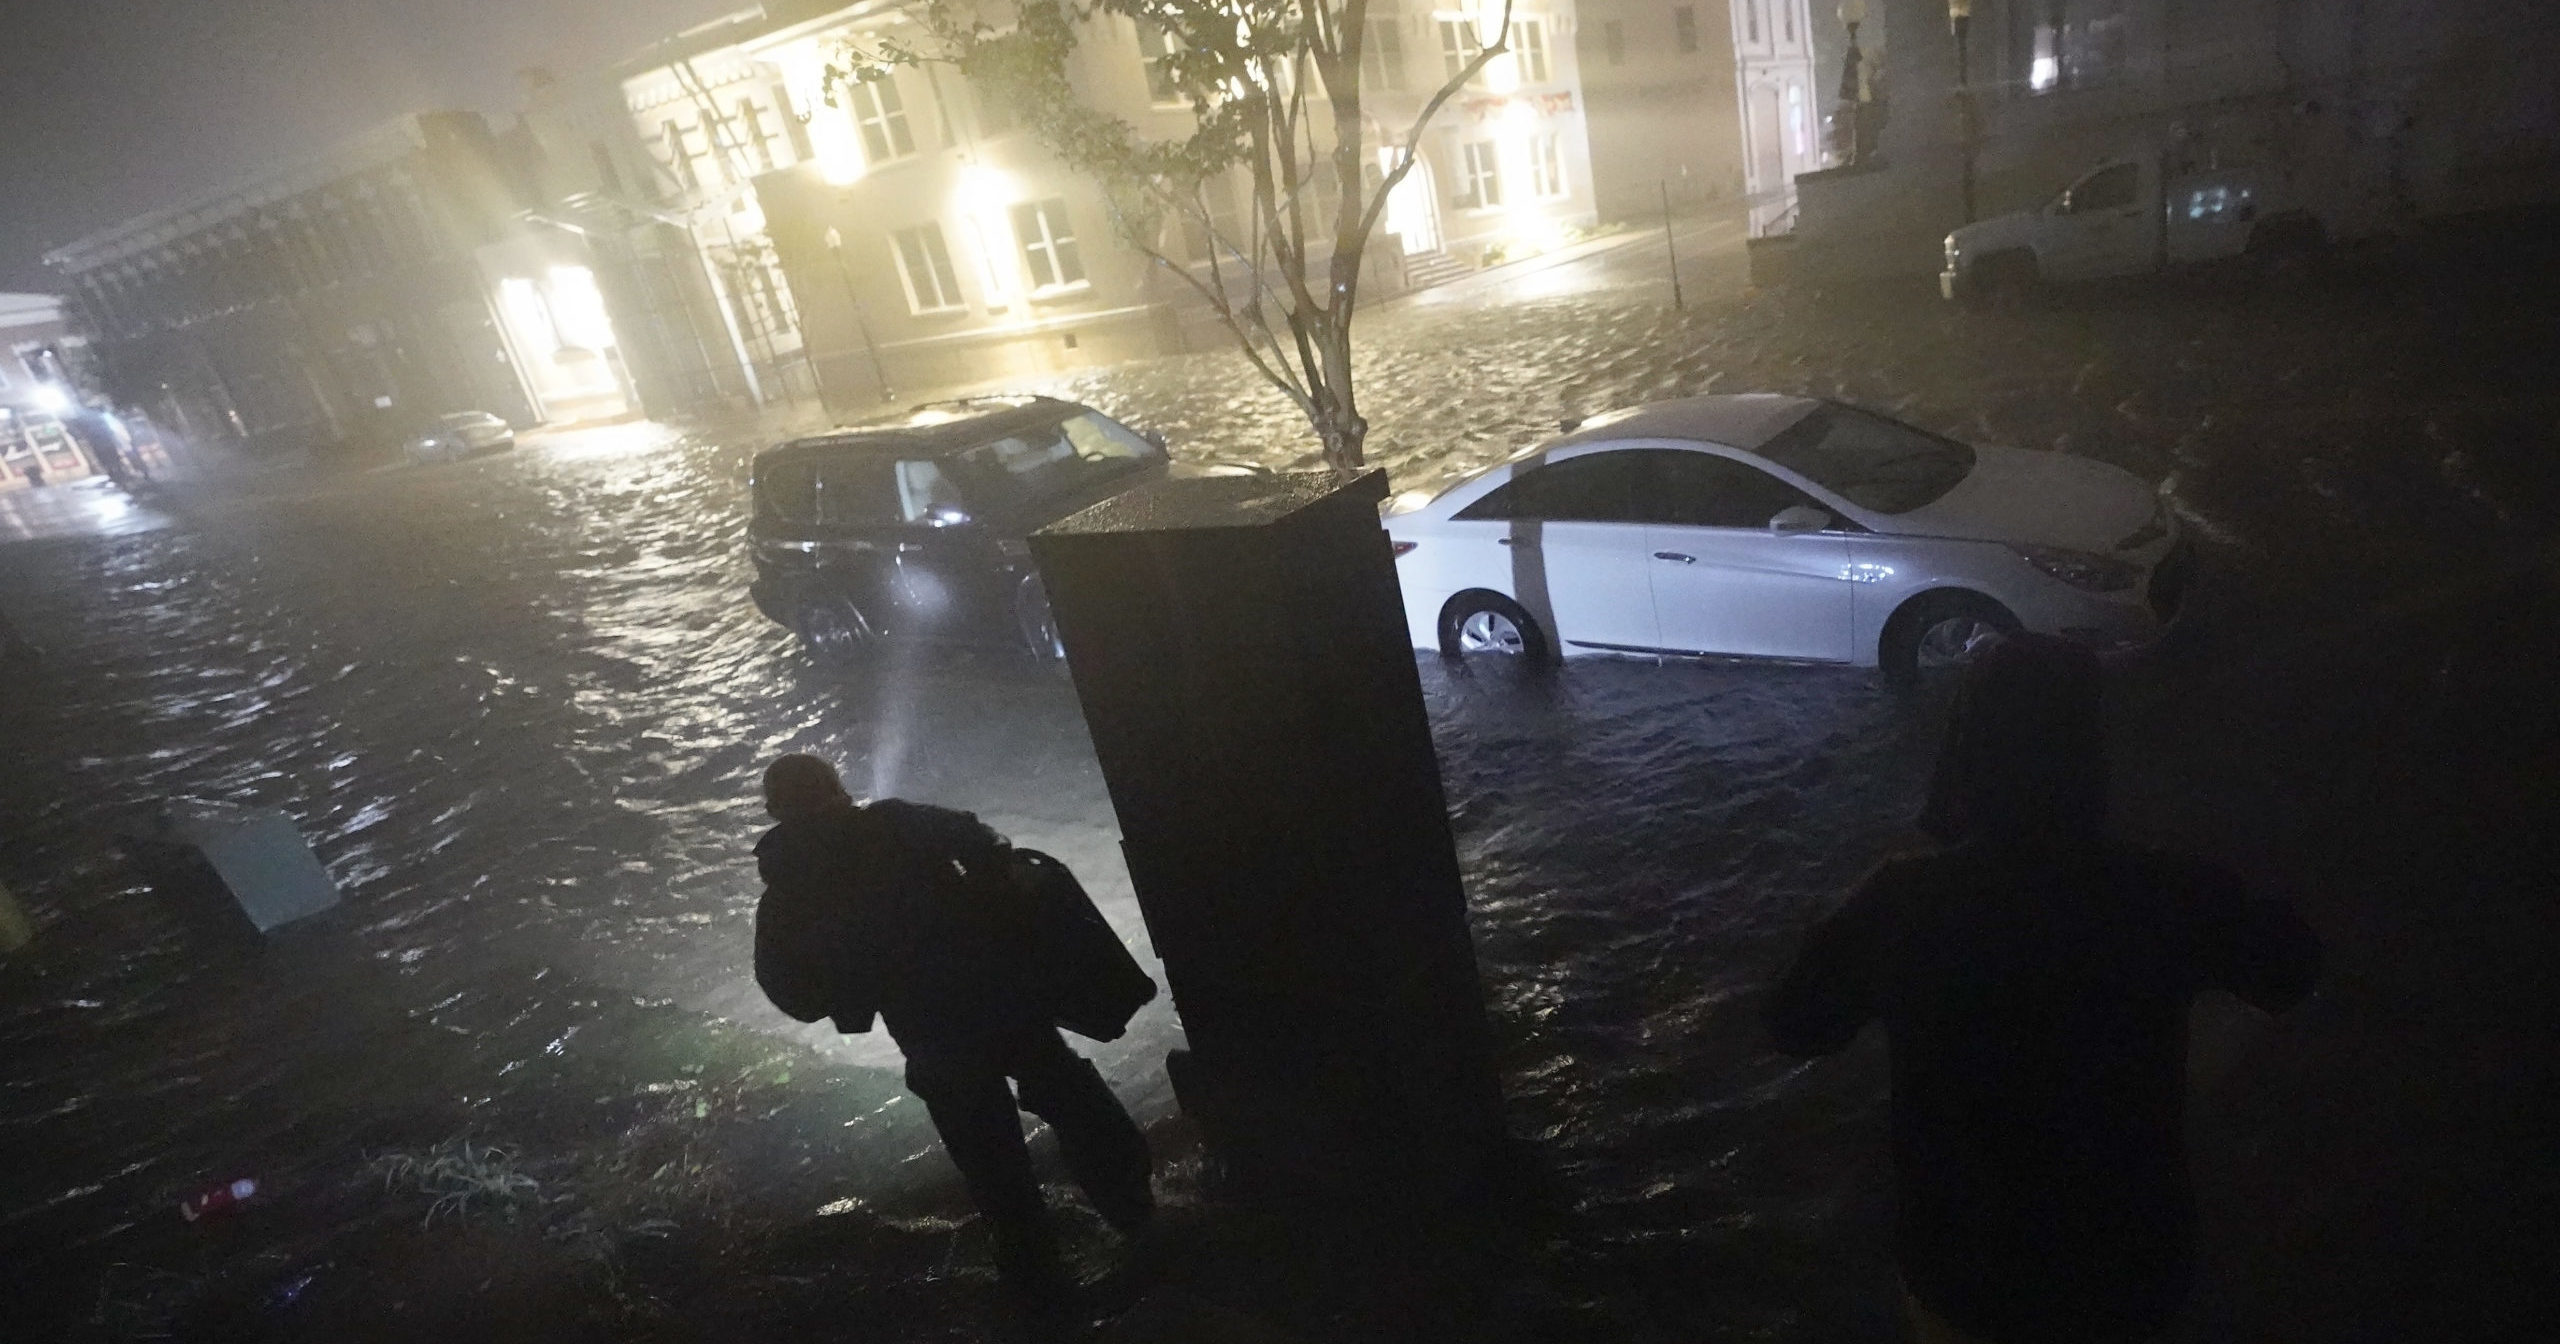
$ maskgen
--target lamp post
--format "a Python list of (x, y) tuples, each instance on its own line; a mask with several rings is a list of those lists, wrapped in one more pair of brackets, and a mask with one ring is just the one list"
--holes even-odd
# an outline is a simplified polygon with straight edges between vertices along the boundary
[(843, 252), (843, 240), (839, 228), (830, 225), (825, 232), (824, 242), (830, 252), (846, 293), (883, 402), (891, 401), (896, 396), (887, 378), (878, 349), (868, 326), (866, 313), (856, 288)]
[(1841, 157), (1844, 163), (1856, 163), (1862, 157), (1866, 115), (1866, 82), (1863, 69), (1863, 53), (1858, 43), (1858, 32), (1868, 13), (1865, 0), (1840, 0), (1836, 13), (1846, 30), (1847, 42), (1838, 100), (1844, 106), (1847, 122)]
[(1978, 126), (1974, 98), (1969, 79), (1969, 30), (1972, 13), (1972, 0), (1947, 0), (1948, 15), (1955, 48), (1956, 70), (1955, 96), (1959, 115), (1962, 147), (1961, 192), (1963, 222), (1970, 223), (1976, 220), (1975, 166)]

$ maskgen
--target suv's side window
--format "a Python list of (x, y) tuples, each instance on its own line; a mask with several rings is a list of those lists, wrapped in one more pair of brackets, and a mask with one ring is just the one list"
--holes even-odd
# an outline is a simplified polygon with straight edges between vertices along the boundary
[(760, 470), (755, 481), (755, 494), (759, 510), (771, 518), (790, 523), (804, 525), (814, 522), (816, 513), (816, 491), (814, 467), (805, 460)]
[(966, 503), (959, 488), (939, 463), (931, 460), (902, 460), (895, 465), (901, 519), (911, 523), (936, 521), (938, 511), (966, 511)]
[(824, 525), (871, 525), (893, 521), (892, 488), (884, 463), (859, 457), (819, 462), (816, 467), (817, 520)]
[(1518, 472), (1505, 484), (1454, 515), (1459, 520), (1535, 519), (1548, 521), (1641, 522), (1637, 507), (1642, 454), (1623, 451), (1604, 451)]
[(1764, 529), (1778, 512), (1795, 505), (1822, 507), (1804, 492), (1748, 464), (1710, 453), (1675, 450), (1653, 450), (1641, 455), (1650, 459), (1647, 486), (1640, 496), (1646, 521), (1667, 525)]

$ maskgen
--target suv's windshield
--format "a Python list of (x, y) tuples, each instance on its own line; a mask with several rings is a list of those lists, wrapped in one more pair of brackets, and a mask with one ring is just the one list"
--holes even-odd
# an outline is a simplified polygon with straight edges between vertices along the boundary
[(1976, 453), (1968, 446), (1853, 407), (1825, 403), (1757, 451), (1761, 457), (1797, 473), (1862, 508), (1885, 515), (1915, 510), (1943, 496), (1972, 471)]
[(1030, 429), (960, 453), (951, 464), (966, 483), (967, 493), (985, 509), (1004, 509), (1079, 492), (1102, 481), (1161, 460), (1161, 452), (1131, 430), (1097, 413), (1083, 412), (1056, 425)]

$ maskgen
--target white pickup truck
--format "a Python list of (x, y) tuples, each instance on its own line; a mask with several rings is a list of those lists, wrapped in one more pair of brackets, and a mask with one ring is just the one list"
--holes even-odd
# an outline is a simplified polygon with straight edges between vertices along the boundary
[(1940, 293), (1948, 300), (1973, 302), (2015, 297), (2045, 284), (2128, 276), (2242, 258), (2275, 271), (2299, 266), (2330, 243), (2363, 231), (2332, 206), (2317, 203), (2294, 175), (2272, 166), (2189, 168), (2162, 153), (2106, 161), (2086, 172), (2045, 206), (1968, 224), (1947, 235)]

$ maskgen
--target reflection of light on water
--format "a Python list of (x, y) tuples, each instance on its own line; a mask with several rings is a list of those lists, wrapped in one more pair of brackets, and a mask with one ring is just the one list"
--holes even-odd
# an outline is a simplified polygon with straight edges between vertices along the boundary
[(536, 448), (552, 458), (568, 460), (595, 460), (650, 452), (676, 445), (683, 437), (675, 428), (652, 421), (636, 421), (577, 429), (527, 433), (521, 446)]
[(893, 639), (882, 641), (882, 663), (876, 680), (875, 735), (870, 756), (872, 774), (868, 796), (875, 799), (894, 796), (901, 780), (919, 686), (916, 667), (921, 654), (919, 640)]

